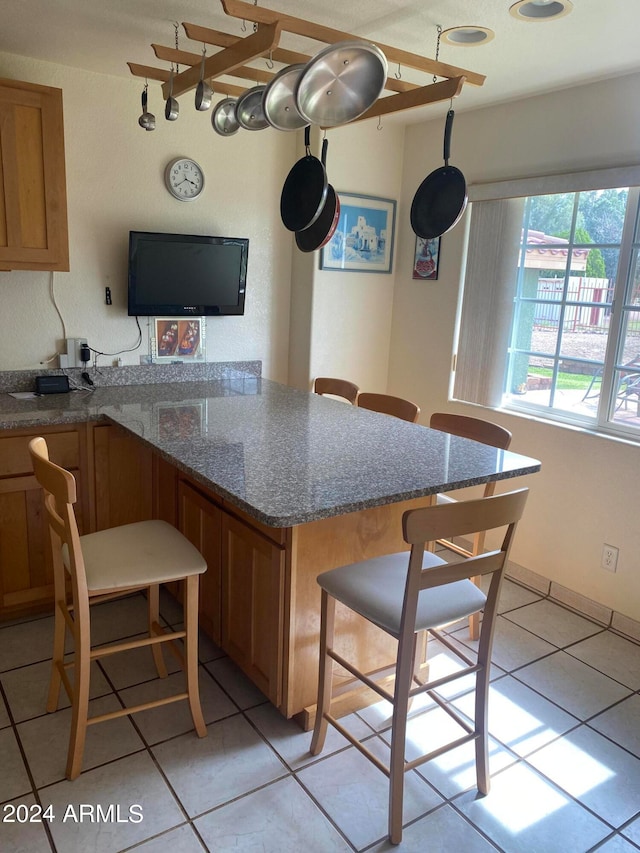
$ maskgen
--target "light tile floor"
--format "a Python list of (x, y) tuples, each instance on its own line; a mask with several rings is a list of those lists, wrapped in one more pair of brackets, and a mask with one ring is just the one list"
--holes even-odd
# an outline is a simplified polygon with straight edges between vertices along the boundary
[[(278, 713), (219, 649), (203, 636), (200, 645), (202, 703), (209, 736), (201, 740), (194, 736), (185, 702), (89, 728), (83, 774), (72, 783), (63, 779), (70, 712), (66, 701), (54, 715), (44, 713), (52, 632), (51, 616), (0, 626), (0, 850), (4, 853), (52, 851), (78, 853), (238, 851), (286, 853), (392, 849), (386, 839), (387, 779), (332, 729), (321, 757), (309, 756), (310, 736)], [(629, 853), (640, 850), (640, 646), (508, 580), (504, 583), (495, 645), (489, 716), (492, 786), (489, 796), (477, 796), (472, 749), (466, 745), (409, 773), (406, 784), (404, 840), (398, 850), (442, 853), (491, 851), (556, 853)], [(158, 681), (147, 649), (95, 663), (92, 702), (95, 712), (164, 695), (182, 676), (169, 659), (170, 679)], [(145, 603), (140, 596), (98, 606), (93, 626), (102, 642), (144, 631)], [(382, 702), (348, 718), (350, 728), (382, 756), (386, 750), (388, 708)], [(408, 752), (435, 745), (450, 731), (450, 718), (426, 699), (427, 714), (410, 724)], [(450, 652), (434, 641), (430, 644), (433, 672), (447, 672), (452, 665)], [(470, 682), (450, 695), (463, 715), (473, 712)], [(179, 624), (182, 612), (168, 596), (162, 602), (166, 624)], [(473, 648), (465, 625), (454, 625), (449, 632), (454, 642)], [(39, 819), (47, 808), (50, 820)]]

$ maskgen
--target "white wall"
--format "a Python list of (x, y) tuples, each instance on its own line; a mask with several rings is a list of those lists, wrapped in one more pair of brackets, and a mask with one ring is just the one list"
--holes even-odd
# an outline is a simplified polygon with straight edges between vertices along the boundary
[[(290, 362), (290, 383), (307, 389), (315, 376), (335, 376), (355, 381), (363, 390), (386, 391), (394, 289), (396, 278), (397, 261), (395, 246), (391, 274), (319, 270), (319, 253), (315, 253), (312, 263), (296, 258), (292, 283), (293, 316)], [(388, 123), (378, 131), (375, 119), (328, 131), (329, 147), (327, 166), (329, 181), (337, 191), (397, 200), (401, 189), (404, 127)]]
[[(107, 353), (134, 345), (138, 333), (134, 320), (126, 315), (128, 230), (164, 231), (250, 237), (246, 313), (243, 317), (209, 318), (207, 322), (207, 360), (263, 359), (264, 375), (286, 382), (287, 372), (292, 238), (280, 222), (279, 201), (282, 184), (295, 157), (295, 134), (279, 133), (271, 129), (257, 132), (241, 131), (229, 139), (218, 136), (210, 125), (211, 112), (196, 112), (192, 93), (180, 97), (180, 116), (176, 122), (166, 122), (160, 84), (150, 82), (149, 109), (157, 116), (157, 130), (147, 133), (137, 125), (143, 81), (136, 78), (114, 78), (0, 53), (0, 76), (60, 87), (63, 91), (71, 271), (54, 274), (55, 294), (70, 337), (86, 337), (91, 346)], [(0, 338), (0, 370), (38, 368), (41, 361), (56, 351), (63, 329), (49, 297), (49, 272), (0, 272), (0, 311), (4, 333)], [(181, 155), (193, 157), (205, 170), (205, 190), (201, 199), (187, 204), (174, 200), (164, 187), (164, 165)], [(141, 319), (146, 339), (139, 351), (122, 355), (124, 363), (138, 363), (139, 355), (148, 353), (146, 320)], [(113, 306), (105, 306), (105, 285), (112, 289)], [(110, 357), (98, 363), (111, 364)]]
[[(409, 222), (410, 201), (423, 177), (441, 162), (443, 118), (407, 128), (406, 137), (396, 280), (389, 371), (389, 390), (415, 399), (423, 408), (423, 424), (434, 410), (449, 409), (494, 419), (513, 431), (512, 449), (542, 460), (542, 473), (503, 485), (503, 489), (527, 484), (531, 489), (530, 500), (514, 546), (513, 559), (529, 569), (625, 615), (640, 621), (640, 530), (639, 517), (640, 447), (527, 418), (448, 402), (459, 287), (464, 265), (465, 221), (442, 239), (439, 281), (418, 283), (410, 279), (415, 241)], [(462, 169), (469, 183), (640, 163), (640, 111), (637, 106), (640, 75), (629, 76), (457, 115), (454, 126), (451, 163)], [(620, 547), (618, 571), (613, 575), (599, 568), (603, 542)]]

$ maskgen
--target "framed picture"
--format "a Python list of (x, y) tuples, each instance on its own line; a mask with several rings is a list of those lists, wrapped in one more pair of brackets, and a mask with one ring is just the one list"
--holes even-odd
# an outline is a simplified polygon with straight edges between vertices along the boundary
[(154, 318), (153, 325), (154, 335), (151, 341), (151, 348), (152, 362), (174, 362), (178, 361), (195, 362), (205, 361), (205, 321), (203, 317), (195, 318), (187, 318), (183, 317), (171, 318)]
[(428, 239), (416, 237), (415, 253), (412, 278), (418, 280), (437, 280), (438, 278), (440, 243), (441, 238)]
[(340, 203), (340, 215), (338, 224), (333, 236), (327, 245), (321, 250), (320, 261), (320, 269), (376, 273), (390, 273), (392, 269), (396, 201), (342, 192), (338, 192)]

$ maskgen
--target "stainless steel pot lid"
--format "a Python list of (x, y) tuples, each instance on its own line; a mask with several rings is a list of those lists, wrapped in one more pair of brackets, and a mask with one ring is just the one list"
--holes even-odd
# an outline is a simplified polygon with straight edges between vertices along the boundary
[(263, 107), (266, 119), (271, 126), (278, 130), (289, 131), (300, 129), (308, 123), (300, 114), (297, 108), (295, 98), (295, 88), (302, 73), (307, 66), (303, 63), (288, 66), (280, 70), (266, 86), (263, 99)]
[(268, 127), (269, 125), (264, 113), (263, 104), (263, 97), (265, 86), (257, 86), (245, 91), (238, 99), (236, 105), (236, 117), (240, 126), (248, 130), (260, 130)]
[(368, 110), (376, 101), (382, 92), (387, 78), (387, 60), (383, 53), (376, 45), (361, 41), (347, 41), (332, 45), (321, 51), (308, 63), (298, 82), (295, 94), (298, 110), (307, 122), (325, 127), (337, 126), (353, 120)]
[(214, 109), (211, 119), (213, 129), (219, 134), (225, 136), (229, 136), (234, 134), (238, 131), (240, 126), (236, 114), (236, 100), (232, 98), (225, 98), (218, 103)]

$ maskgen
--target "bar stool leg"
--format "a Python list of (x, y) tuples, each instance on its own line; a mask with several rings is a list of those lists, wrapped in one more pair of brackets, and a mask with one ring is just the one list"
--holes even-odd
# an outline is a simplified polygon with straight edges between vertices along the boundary
[(332, 659), (327, 655), (327, 650), (333, 647), (335, 620), (335, 600), (323, 588), (321, 600), (321, 622), (319, 668), (319, 687), (315, 723), (310, 749), (311, 754), (316, 755), (320, 753), (324, 746), (328, 725), (325, 715), (330, 712), (332, 691)]
[(207, 736), (207, 730), (202, 713), (199, 695), (198, 666), (198, 607), (199, 575), (191, 575), (185, 579), (185, 623), (186, 635), (185, 639), (186, 649), (186, 674), (190, 708), (195, 730), (199, 738)]

